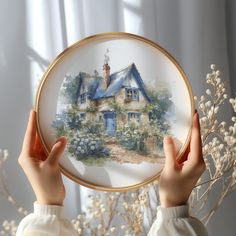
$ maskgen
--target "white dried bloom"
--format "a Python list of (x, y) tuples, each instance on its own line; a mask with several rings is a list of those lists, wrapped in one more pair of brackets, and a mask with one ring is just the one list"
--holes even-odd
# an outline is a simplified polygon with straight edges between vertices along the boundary
[(207, 95), (211, 95), (211, 93), (210, 89), (207, 89), (206, 92)]
[(231, 103), (235, 113), (236, 111), (236, 99), (230, 98), (232, 99), (229, 99), (230, 104)]
[(213, 70), (217, 69), (216, 68), (216, 65), (215, 64), (211, 64), (210, 68)]
[(198, 106), (202, 109), (206, 108), (205, 107), (204, 103), (202, 103)]
[(209, 101), (205, 103), (205, 105), (206, 107), (210, 107), (212, 105), (211, 101)]
[(121, 229), (125, 229), (126, 227), (126, 225), (122, 224), (121, 227)]
[[(219, 106), (216, 106), (214, 109), (214, 113), (217, 113), (219, 110)], [(218, 121), (214, 122), (217, 123), (217, 122)]]

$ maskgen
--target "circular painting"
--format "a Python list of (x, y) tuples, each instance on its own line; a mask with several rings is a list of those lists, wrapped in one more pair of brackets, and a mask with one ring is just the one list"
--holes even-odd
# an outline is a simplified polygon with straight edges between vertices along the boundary
[(45, 73), (39, 86), (36, 100), (37, 124), (39, 135), (46, 150), (48, 153), (59, 136), (66, 136), (68, 141), (66, 150), (60, 161), (61, 170), (68, 177), (81, 184), (98, 190), (121, 191), (139, 187), (152, 181), (158, 177), (163, 167), (165, 159), (163, 149), (163, 137), (170, 134), (175, 140), (177, 152), (177, 158), (181, 157), (188, 143), (191, 129), (192, 118), (194, 110), (192, 93), (190, 85), (183, 71), (170, 54), (153, 42), (140, 36), (124, 33), (105, 33), (86, 38), (76, 43), (68, 48), (58, 56)]

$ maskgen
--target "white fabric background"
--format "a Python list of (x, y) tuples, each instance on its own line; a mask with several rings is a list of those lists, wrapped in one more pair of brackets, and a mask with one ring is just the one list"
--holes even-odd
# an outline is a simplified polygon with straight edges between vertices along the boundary
[[(232, 93), (236, 92), (236, 70), (234, 66), (236, 55), (236, 35), (235, 24), (236, 2), (232, 0), (124, 0), (39, 0), (35, 1), (29, 0), (16, 1), (12, 0), (0, 0), (0, 143), (0, 147), (9, 149), (11, 159), (7, 161), (8, 183), (13, 194), (23, 206), (31, 210), (34, 196), (28, 183), (17, 162), (26, 125), (29, 111), (33, 104), (34, 94), (38, 81), (48, 64), (66, 47), (76, 41), (92, 34), (111, 31), (123, 31), (142, 35), (158, 43), (169, 51), (180, 63), (190, 79), (195, 95), (201, 95), (205, 90), (205, 77), (211, 63), (217, 64), (222, 72), (225, 81)], [(235, 219), (236, 213), (235, 192), (226, 199), (209, 224), (208, 229), (210, 235), (217, 236), (221, 235), (234, 236), (236, 231)], [(86, 190), (80, 191), (80, 188), (69, 180), (65, 179), (67, 191), (66, 209), (70, 217), (74, 217), (80, 208), (84, 209), (86, 202)], [(5, 219), (11, 219), (15, 218), (14, 210), (9, 204), (5, 204), (4, 198), (0, 196), (0, 223)]]

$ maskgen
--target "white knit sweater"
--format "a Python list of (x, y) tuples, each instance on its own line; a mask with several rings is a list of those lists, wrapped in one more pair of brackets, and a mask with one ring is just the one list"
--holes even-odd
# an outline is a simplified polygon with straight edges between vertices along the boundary
[[(27, 216), (21, 221), (17, 230), (16, 236), (73, 236), (77, 235), (73, 228), (72, 224), (64, 217), (64, 210), (63, 206), (41, 205), (34, 203), (34, 213), (32, 213)], [(148, 236), (172, 236), (170, 235), (177, 236), (179, 235), (184, 236), (208, 236), (207, 232), (204, 226), (200, 221), (195, 218), (190, 217), (188, 213), (188, 206), (184, 205), (184, 206), (175, 207), (171, 208), (165, 208), (157, 207), (157, 218), (154, 222), (149, 232)]]

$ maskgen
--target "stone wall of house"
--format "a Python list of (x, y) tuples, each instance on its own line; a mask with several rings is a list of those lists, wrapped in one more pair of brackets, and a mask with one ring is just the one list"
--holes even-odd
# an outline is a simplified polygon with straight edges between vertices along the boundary
[[(148, 129), (150, 128), (149, 123), (149, 118), (147, 113), (143, 113), (142, 110), (146, 105), (148, 103), (146, 99), (142, 94), (143, 93), (139, 92), (139, 101), (127, 101), (126, 99), (125, 90), (124, 88), (120, 90), (120, 91), (115, 97), (107, 98), (103, 98), (96, 101), (92, 101), (87, 99), (85, 103), (81, 104), (78, 104), (81, 111), (85, 111), (87, 107), (93, 107), (97, 108), (97, 111), (93, 112), (86, 112), (86, 120), (89, 120), (95, 122), (99, 122), (99, 116), (103, 116), (102, 112), (107, 111), (114, 111), (110, 104), (113, 102), (119, 103), (119, 107), (120, 106), (128, 112), (139, 112), (141, 113), (140, 120), (140, 128), (144, 129)], [(128, 123), (128, 114), (117, 114), (116, 118), (116, 122), (117, 128), (121, 128), (125, 126), (124, 125)]]
[(130, 101), (126, 99), (125, 90), (126, 89), (122, 88), (119, 93), (115, 96), (115, 99), (117, 103), (128, 111), (140, 112), (145, 106), (147, 104), (147, 100), (146, 99), (139, 90), (139, 101), (134, 101), (132, 100)]
[(111, 98), (107, 98), (99, 99), (99, 100), (96, 105), (98, 109), (98, 111), (102, 112), (103, 111), (113, 111), (112, 106), (111, 108), (110, 103), (115, 101), (114, 97), (109, 97)]
[[(148, 103), (146, 99), (142, 94), (143, 93), (139, 92), (139, 101), (127, 101), (126, 98), (125, 90), (124, 88), (120, 90), (120, 91), (115, 97), (115, 101), (128, 112), (139, 112), (141, 113), (140, 122), (140, 128), (145, 127), (145, 126), (149, 127), (149, 119), (148, 114), (142, 112), (143, 109), (146, 105)], [(125, 120), (122, 116), (123, 119), (118, 121), (120, 125), (124, 125), (123, 124), (128, 122), (128, 115), (127, 115)]]
[(86, 112), (86, 120), (89, 121), (96, 122), (97, 120), (97, 112)]
[(127, 124), (128, 120), (128, 118), (127, 114), (117, 114), (116, 124), (118, 129), (121, 128), (122, 128), (126, 125), (124, 124)]

